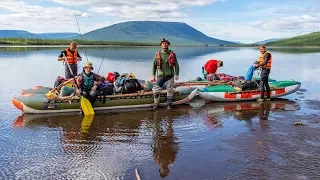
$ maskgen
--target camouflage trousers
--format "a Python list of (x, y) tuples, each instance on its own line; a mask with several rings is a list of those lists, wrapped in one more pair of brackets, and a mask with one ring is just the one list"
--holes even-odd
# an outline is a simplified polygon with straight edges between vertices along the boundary
[(168, 101), (167, 103), (171, 104), (173, 99), (174, 89), (174, 77), (172, 76), (168, 76), (170, 77), (158, 77), (156, 84), (152, 89), (154, 97), (154, 103), (158, 105), (160, 102), (160, 93), (164, 84), (165, 83), (166, 83), (167, 97)]

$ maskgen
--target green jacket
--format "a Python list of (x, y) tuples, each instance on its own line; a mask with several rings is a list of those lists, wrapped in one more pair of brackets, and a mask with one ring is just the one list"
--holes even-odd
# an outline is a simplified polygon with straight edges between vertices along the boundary
[(161, 60), (162, 58), (161, 65), (161, 69), (157, 69), (157, 61), (156, 54), (154, 57), (152, 71), (152, 73), (153, 77), (156, 73), (157, 71), (157, 77), (172, 76), (174, 75), (179, 76), (179, 65), (176, 56), (175, 57), (175, 64), (174, 68), (171, 68), (169, 65), (169, 59), (170, 51), (168, 50), (161, 50), (160, 52)]

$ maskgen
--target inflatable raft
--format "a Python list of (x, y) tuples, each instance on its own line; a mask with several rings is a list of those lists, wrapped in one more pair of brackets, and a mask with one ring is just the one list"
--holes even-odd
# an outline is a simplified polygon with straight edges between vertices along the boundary
[[(80, 112), (80, 98), (77, 96), (71, 96), (64, 97), (56, 96), (49, 100), (44, 93), (48, 92), (47, 89), (39, 88), (43, 93), (39, 94), (31, 93), (26, 93), (26, 92), (22, 95), (12, 98), (13, 105), (24, 113), (51, 113), (74, 112)], [(141, 91), (137, 93), (113, 95), (99, 96), (93, 106), (95, 111), (103, 110), (122, 109), (147, 108), (153, 107), (153, 100), (154, 102), (152, 91), (146, 92)], [(187, 103), (195, 97), (197, 93), (197, 88), (189, 86), (180, 86), (175, 88), (174, 99), (172, 105), (178, 105)], [(160, 106), (166, 106), (166, 90), (162, 90), (161, 95)]]
[[(259, 98), (260, 96), (260, 90), (254, 90), (238, 91), (233, 87), (229, 85), (217, 85), (213, 86), (209, 86), (204, 88), (199, 88), (198, 91), (198, 95), (205, 100), (222, 102), (227, 101), (242, 101), (255, 100)], [(275, 81), (269, 82), (270, 87), (271, 91), (271, 98), (276, 98), (284, 96), (291, 94), (295, 92), (300, 88), (301, 84), (302, 83), (298, 82), (291, 80), (293, 81)], [(267, 95), (265, 91), (265, 96)]]
[[(191, 86), (195, 88), (200, 88), (205, 87), (211, 84), (218, 84), (221, 82), (219, 81), (203, 81), (189, 80), (191, 81), (181, 82), (175, 82), (175, 87), (186, 86)], [(45, 94), (53, 89), (54, 88), (50, 87), (38, 85), (31, 88), (22, 89), (21, 93), (22, 95), (29, 94)], [(139, 81), (142, 86), (143, 86), (145, 91), (152, 91), (152, 88), (154, 84), (155, 86), (155, 82), (140, 80)], [(74, 84), (70, 83), (65, 86), (67, 86), (72, 87), (73, 85)], [(164, 84), (163, 89), (165, 89), (166, 88), (166, 84)]]

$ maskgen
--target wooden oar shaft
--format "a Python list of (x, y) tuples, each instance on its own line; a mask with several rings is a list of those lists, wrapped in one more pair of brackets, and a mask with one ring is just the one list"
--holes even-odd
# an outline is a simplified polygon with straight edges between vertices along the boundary
[(53, 89), (52, 88), (51, 92), (61, 88), (61, 87), (74, 80), (73, 78), (70, 79), (62, 83)]

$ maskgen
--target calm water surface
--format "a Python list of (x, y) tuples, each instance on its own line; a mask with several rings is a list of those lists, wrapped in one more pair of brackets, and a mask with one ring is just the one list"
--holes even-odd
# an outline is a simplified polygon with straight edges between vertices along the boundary
[[(171, 110), (120, 112), (105, 112), (88, 119), (76, 114), (44, 115), (24, 115), (11, 104), (11, 97), (19, 95), (22, 88), (28, 88), (37, 85), (52, 86), (56, 77), (64, 74), (64, 68), (61, 62), (55, 60), (63, 48), (52, 47), (48, 48), (7, 48), (1, 47), (0, 52), (1, 75), (0, 98), (0, 179), (135, 179), (135, 170), (137, 168), (142, 179), (310, 179), (320, 179), (320, 115), (319, 111), (320, 107), (320, 81), (318, 77), (320, 73), (320, 49), (270, 49), (273, 55), (273, 67), (270, 78), (281, 80), (293, 79), (302, 82), (301, 88), (297, 93), (266, 103), (259, 104), (255, 102), (235, 103), (216, 103), (206, 104), (200, 99), (196, 99), (188, 105), (178, 106)], [(235, 75), (244, 75), (250, 64), (260, 56), (257, 48), (184, 48), (172, 47), (178, 57), (181, 71), (180, 76), (181, 81), (193, 79), (201, 75), (201, 67), (209, 58), (224, 60), (224, 66), (219, 72)], [(151, 79), (151, 69), (152, 59), (158, 47), (138, 48), (118, 47), (116, 48), (86, 48), (89, 61), (93, 62), (95, 72), (104, 75), (111, 71), (132, 72), (140, 79)], [(87, 60), (83, 49), (79, 49), (83, 59), (82, 66)], [(295, 121), (301, 121), (304, 126), (293, 126)]]

